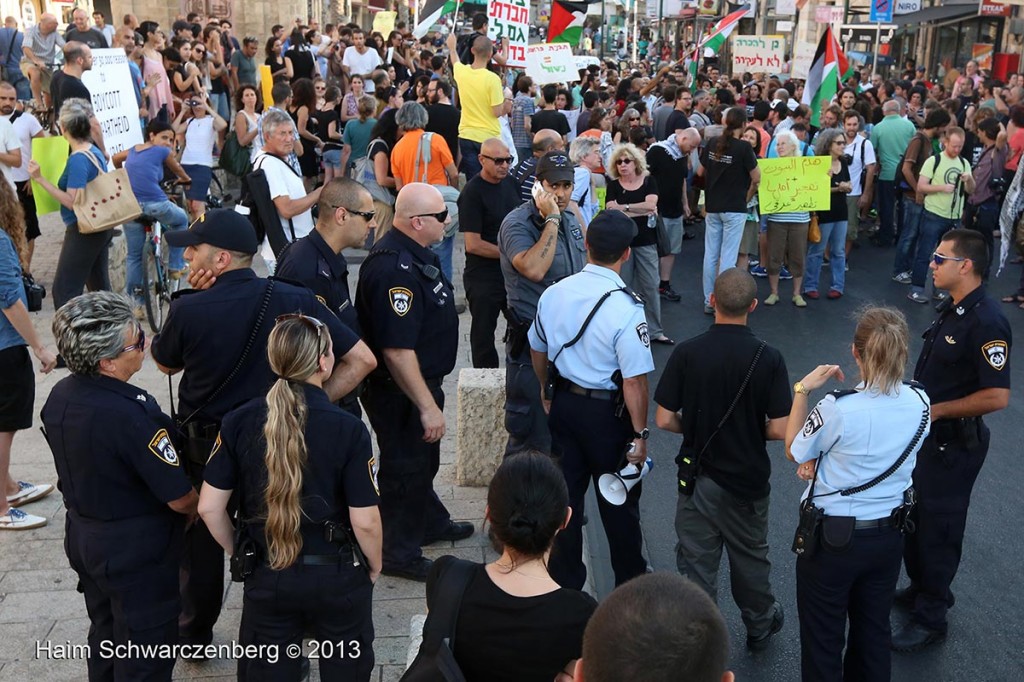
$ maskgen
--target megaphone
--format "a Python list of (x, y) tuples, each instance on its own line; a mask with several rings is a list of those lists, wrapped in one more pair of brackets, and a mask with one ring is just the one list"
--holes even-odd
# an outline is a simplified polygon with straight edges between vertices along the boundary
[(622, 505), (626, 500), (628, 492), (649, 473), (653, 466), (653, 460), (648, 457), (642, 466), (630, 463), (617, 473), (610, 473), (604, 474), (599, 478), (598, 487), (601, 496), (609, 503), (616, 506)]

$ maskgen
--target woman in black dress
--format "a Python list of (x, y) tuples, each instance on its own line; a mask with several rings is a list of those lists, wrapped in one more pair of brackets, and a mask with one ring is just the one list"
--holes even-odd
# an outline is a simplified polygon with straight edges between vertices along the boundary
[(308, 44), (305, 37), (299, 29), (295, 29), (290, 36), (290, 46), (284, 56), (288, 78), (293, 85), (300, 79), (313, 79), (317, 73), (315, 57)]
[(309, 179), (315, 180), (319, 174), (319, 159), (318, 154), (323, 146), (323, 141), (317, 136), (318, 126), (316, 103), (316, 95), (313, 82), (305, 77), (293, 82), (292, 87), (293, 93), (291, 102), (288, 111), (294, 121), (302, 143), (303, 153), (298, 157), (303, 177), (307, 185), (307, 189), (311, 189)]

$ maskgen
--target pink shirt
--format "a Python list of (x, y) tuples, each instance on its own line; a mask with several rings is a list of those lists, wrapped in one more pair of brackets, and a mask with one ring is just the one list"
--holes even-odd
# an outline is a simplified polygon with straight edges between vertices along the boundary
[(143, 76), (144, 80), (151, 74), (156, 73), (160, 75), (160, 80), (151, 89), (148, 97), (150, 118), (155, 119), (163, 105), (167, 105), (167, 114), (170, 119), (175, 115), (170, 82), (161, 60), (155, 60), (143, 57)]

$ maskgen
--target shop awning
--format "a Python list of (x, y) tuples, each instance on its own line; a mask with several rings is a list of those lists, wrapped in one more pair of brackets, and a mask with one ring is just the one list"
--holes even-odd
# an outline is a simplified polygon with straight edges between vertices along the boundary
[(901, 26), (909, 24), (927, 24), (931, 22), (940, 22), (970, 16), (976, 16), (978, 12), (978, 5), (976, 1), (971, 3), (947, 3), (941, 6), (928, 7), (905, 15), (897, 15), (893, 17), (893, 23)]

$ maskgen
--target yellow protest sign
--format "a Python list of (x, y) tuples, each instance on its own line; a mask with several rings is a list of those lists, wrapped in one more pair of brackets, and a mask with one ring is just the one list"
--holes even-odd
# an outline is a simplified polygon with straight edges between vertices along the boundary
[(265, 64), (259, 66), (259, 72), (260, 84), (262, 91), (264, 111), (273, 105), (272, 91), (273, 83), (271, 67)]
[(397, 13), (394, 11), (379, 11), (374, 16), (372, 27), (373, 32), (380, 32), (385, 40), (394, 29)]
[[(59, 136), (35, 138), (32, 141), (32, 158), (39, 163), (42, 175), (52, 183), (56, 185), (67, 163), (69, 155), (69, 144), (63, 137)], [(61, 204), (40, 185), (33, 180), (32, 189), (37, 215), (42, 216), (59, 210)]]
[(827, 173), (831, 165), (831, 157), (822, 156), (818, 157), (795, 157), (763, 159), (758, 161), (761, 177), (758, 193), (759, 209), (762, 215), (766, 214), (786, 212), (828, 210), (830, 206), (830, 179)]
[(595, 196), (598, 200), (599, 206), (599, 210), (605, 210), (607, 187), (595, 187)]

